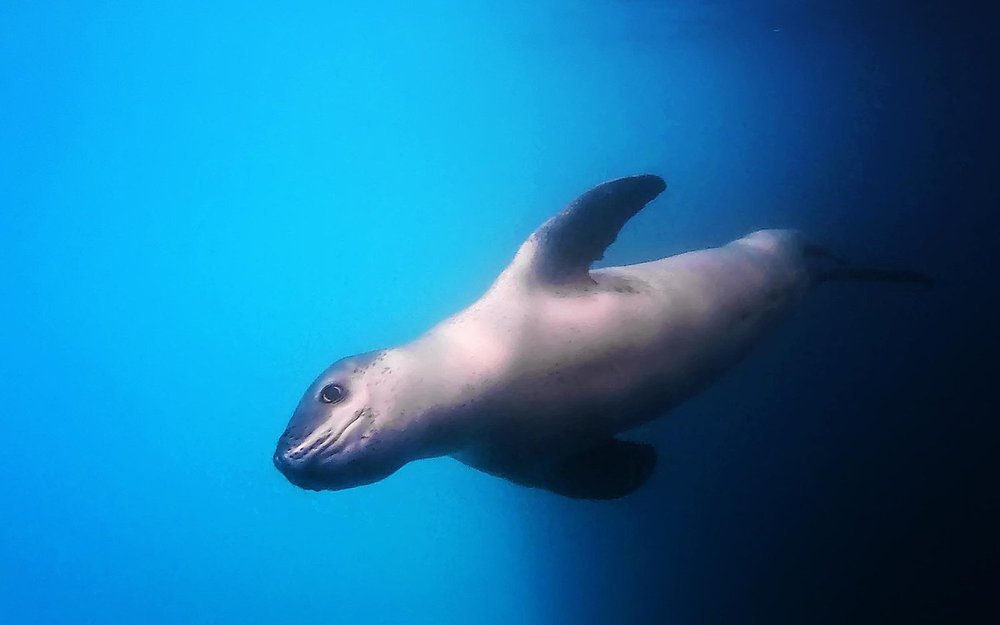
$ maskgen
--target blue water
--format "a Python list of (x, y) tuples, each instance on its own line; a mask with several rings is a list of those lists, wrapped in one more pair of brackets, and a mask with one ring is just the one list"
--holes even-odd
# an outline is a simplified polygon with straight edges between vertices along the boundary
[[(953, 3), (678, 2), (351, 3), (4, 3), (0, 8), (0, 351), (0, 623), (342, 623), (393, 624), (861, 622), (965, 620), (999, 589), (995, 410), (982, 403), (996, 342), (996, 160), (987, 17)], [(294, 489), (270, 464), (274, 444), (305, 386), (333, 359), (408, 340), (478, 297), (532, 229), (580, 192), (605, 179), (642, 172), (664, 175), (670, 189), (628, 225), (603, 263), (630, 263), (728, 241), (760, 227), (796, 227), (847, 257), (932, 272), (940, 283), (932, 293), (897, 286), (833, 285), (818, 291), (756, 354), (703, 395), (635, 435), (657, 445), (661, 461), (651, 482), (629, 498), (609, 503), (566, 500), (479, 474), (449, 459), (423, 460), (372, 486), (319, 495)]]

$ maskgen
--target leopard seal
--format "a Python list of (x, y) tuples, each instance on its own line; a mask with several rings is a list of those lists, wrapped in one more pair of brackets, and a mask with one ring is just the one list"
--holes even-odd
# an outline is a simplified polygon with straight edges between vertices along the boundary
[(761, 230), (722, 246), (627, 266), (591, 269), (628, 220), (666, 188), (663, 180), (651, 174), (608, 181), (583, 194), (531, 235), (481, 299), (407, 344), (340, 359), (324, 371), (306, 390), (273, 454), (274, 465), (295, 485), (312, 490), (337, 490), (376, 482), (416, 459), (449, 455), (478, 470), (521, 484), (576, 498), (614, 499), (632, 492), (648, 479), (657, 460), (653, 446), (617, 438), (620, 433), (656, 418), (699, 391), (745, 355), (814, 285), (831, 280), (866, 280), (930, 284), (923, 274), (857, 267), (812, 244), (794, 230)]

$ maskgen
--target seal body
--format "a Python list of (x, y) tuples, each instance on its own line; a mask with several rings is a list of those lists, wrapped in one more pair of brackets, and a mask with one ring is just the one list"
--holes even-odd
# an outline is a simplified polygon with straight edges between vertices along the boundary
[[(601, 499), (621, 497), (639, 487), (652, 472), (657, 454), (650, 445), (616, 439), (615, 435), (660, 416), (701, 389), (745, 355), (823, 275), (816, 267), (833, 263), (842, 276), (846, 265), (790, 230), (762, 230), (718, 248), (696, 251), (641, 264), (590, 270), (625, 222), (666, 186), (656, 176), (639, 176), (609, 182), (587, 192), (537, 230), (481, 299), (408, 344), (335, 362), (306, 392), (275, 452), (274, 462), (295, 484), (312, 489), (337, 489), (377, 481), (416, 458), (451, 455), (470, 466), (515, 482), (574, 497)], [(901, 272), (880, 272), (878, 279), (912, 277)]]
[[(593, 445), (654, 418), (700, 390), (741, 357), (802, 297), (810, 282), (799, 235), (791, 231), (760, 231), (719, 248), (697, 251), (642, 264), (591, 271), (592, 285), (555, 288), (523, 276), (536, 250), (529, 240), (508, 270), (476, 304), (433, 329), (406, 350), (414, 350), (417, 359), (447, 363), (448, 378), (465, 380), (470, 392), (462, 403), (467, 412), (457, 419), (464, 431), (456, 457), (476, 468), (530, 482), (532, 470), (545, 471), (524, 458), (545, 458)], [(519, 469), (528, 475), (510, 475)]]

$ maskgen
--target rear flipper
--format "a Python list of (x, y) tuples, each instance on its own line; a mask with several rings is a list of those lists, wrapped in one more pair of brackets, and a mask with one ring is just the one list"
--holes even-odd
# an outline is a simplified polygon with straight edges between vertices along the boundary
[(810, 260), (811, 270), (816, 282), (848, 281), (889, 282), (917, 284), (927, 288), (934, 287), (934, 280), (927, 275), (920, 272), (906, 270), (890, 269), (856, 265), (844, 259), (833, 254), (824, 248), (814, 244), (805, 244), (804, 249), (804, 255)]

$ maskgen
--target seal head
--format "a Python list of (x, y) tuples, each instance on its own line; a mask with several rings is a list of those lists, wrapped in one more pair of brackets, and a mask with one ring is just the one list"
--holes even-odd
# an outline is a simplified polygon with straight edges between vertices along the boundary
[(371, 352), (337, 361), (321, 374), (307, 389), (279, 440), (273, 458), (275, 466), (295, 485), (310, 490), (337, 490), (368, 484), (388, 477), (406, 462), (405, 440), (395, 428), (386, 426), (390, 417), (377, 406), (372, 392), (373, 380), (379, 376), (374, 367), (383, 352)]

